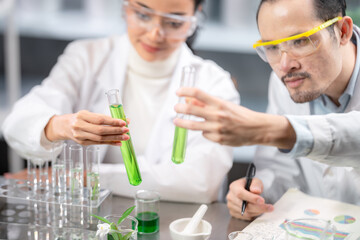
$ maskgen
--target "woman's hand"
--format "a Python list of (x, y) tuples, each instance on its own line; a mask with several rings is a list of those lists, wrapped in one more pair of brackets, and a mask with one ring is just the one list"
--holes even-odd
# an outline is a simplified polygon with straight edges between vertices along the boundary
[(129, 130), (126, 126), (126, 122), (120, 119), (115, 119), (109, 116), (83, 110), (73, 114), (56, 115), (51, 118), (45, 128), (45, 134), (49, 141), (66, 140), (70, 139), (82, 145), (107, 144), (117, 146), (121, 146), (121, 141), (125, 141), (130, 138), (128, 134)]

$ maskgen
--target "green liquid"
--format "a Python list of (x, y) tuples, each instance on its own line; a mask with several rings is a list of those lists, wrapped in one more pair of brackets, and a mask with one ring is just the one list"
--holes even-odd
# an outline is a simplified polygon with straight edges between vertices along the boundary
[(98, 200), (100, 191), (99, 173), (91, 172), (87, 175), (88, 180), (87, 185), (91, 187), (90, 198), (92, 200)]
[[(123, 158), (123, 159), (128, 177), (130, 184), (135, 186), (139, 185), (142, 181), (137, 161), (132, 142), (130, 137), (130, 139), (126, 141), (122, 141), (122, 146), (120, 147)], [(111, 105), (110, 108), (111, 114), (113, 118), (120, 119), (126, 121), (126, 118), (122, 105)], [(130, 136), (130, 132), (126, 133)]]
[(153, 212), (142, 212), (137, 214), (136, 218), (138, 221), (138, 232), (141, 233), (154, 233), (159, 231), (159, 217), (157, 213)]
[(176, 125), (175, 132), (173, 146), (172, 157), (172, 161), (177, 164), (183, 163), (184, 161), (186, 151), (187, 139), (187, 129), (178, 127)]

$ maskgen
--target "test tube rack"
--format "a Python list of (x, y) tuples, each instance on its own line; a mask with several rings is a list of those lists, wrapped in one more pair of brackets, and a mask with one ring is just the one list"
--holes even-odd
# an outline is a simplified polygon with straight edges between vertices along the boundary
[(90, 200), (90, 197), (86, 188), (83, 189), (83, 196), (81, 201), (72, 201), (71, 198), (66, 195), (62, 198), (57, 197), (53, 195), (52, 187), (48, 185), (48, 189), (38, 189), (34, 191), (28, 184), (27, 180), (22, 180), (8, 179), (0, 185), (0, 197), (24, 200), (31, 201), (47, 203), (61, 204), (73, 206), (83, 206), (88, 207), (95, 208), (99, 207), (104, 200), (108, 197), (111, 191), (107, 189), (100, 189), (99, 194), (97, 201)]

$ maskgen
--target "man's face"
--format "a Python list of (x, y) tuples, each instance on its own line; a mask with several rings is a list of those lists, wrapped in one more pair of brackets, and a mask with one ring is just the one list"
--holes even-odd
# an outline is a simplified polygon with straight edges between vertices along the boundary
[[(301, 103), (311, 101), (317, 98), (322, 94), (330, 93), (332, 88), (336, 87), (336, 81), (342, 69), (342, 57), (339, 48), (339, 40), (326, 29), (321, 31), (321, 43), (318, 49), (310, 55), (296, 59), (286, 52), (282, 52), (279, 61), (273, 62), (269, 62), (272, 68), (287, 88), (294, 102)], [(303, 33), (323, 23), (323, 20), (316, 19), (312, 0), (279, 0), (275, 2), (264, 3), (260, 10), (258, 18), (258, 25), (261, 37), (263, 41), (268, 41), (280, 39)]]

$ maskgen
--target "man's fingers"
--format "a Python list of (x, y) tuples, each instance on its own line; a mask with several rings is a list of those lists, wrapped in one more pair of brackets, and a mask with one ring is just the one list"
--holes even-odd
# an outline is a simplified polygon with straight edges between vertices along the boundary
[(189, 104), (190, 104), (201, 107), (205, 107), (206, 105), (206, 104), (196, 99), (188, 97), (187, 99), (186, 97), (186, 103)]
[(273, 205), (269, 204), (258, 204), (248, 203), (245, 212), (252, 216), (257, 216), (263, 213), (267, 212), (271, 212), (273, 209)]
[(185, 88), (185, 87), (177, 90), (177, 95), (181, 97), (191, 97), (195, 99), (208, 105), (217, 106), (219, 105), (221, 101), (218, 99), (196, 88)]
[(175, 119), (174, 120), (174, 124), (177, 126), (188, 129), (193, 130), (199, 131), (203, 131), (208, 128), (208, 123), (203, 121), (196, 121), (188, 120), (177, 118)]
[(263, 184), (261, 180), (257, 178), (253, 178), (253, 179), (250, 186), (250, 191), (256, 194), (261, 194), (263, 191)]
[(214, 111), (209, 111), (209, 109), (202, 107), (204, 106), (199, 106), (191, 104), (187, 104), (177, 103), (174, 108), (176, 112), (189, 115), (192, 115), (209, 120), (213, 119), (210, 117), (212, 116)]
[[(242, 187), (238, 187), (238, 191), (236, 195), (239, 198), (248, 202), (249, 203), (260, 204), (264, 204), (265, 202), (264, 198), (262, 198), (259, 194), (262, 192), (258, 192), (254, 193), (249, 191), (244, 188), (245, 183), (245, 178), (243, 178), (244, 180), (241, 182), (236, 183), (239, 184), (244, 184)], [(261, 180), (254, 178), (252, 181), (252, 182), (251, 186), (253, 186), (253, 188), (258, 189), (256, 188), (261, 188), (262, 185), (259, 184), (261, 184)], [(250, 190), (251, 188), (250, 186)]]

